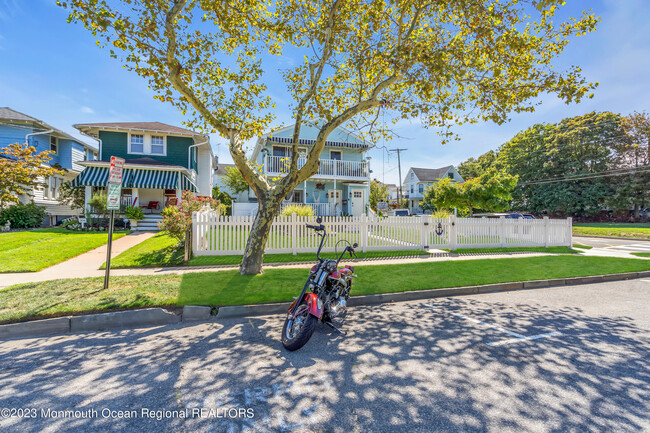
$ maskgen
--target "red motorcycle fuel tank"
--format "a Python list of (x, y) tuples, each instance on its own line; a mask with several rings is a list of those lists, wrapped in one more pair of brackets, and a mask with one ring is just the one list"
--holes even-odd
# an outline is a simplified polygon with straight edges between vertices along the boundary
[[(323, 308), (322, 303), (316, 294), (312, 293), (307, 293), (303, 297), (307, 302), (309, 313), (319, 319), (321, 319), (323, 312)], [(295, 304), (298, 300), (296, 298), (290, 306), (288, 310), (289, 312), (293, 308)]]

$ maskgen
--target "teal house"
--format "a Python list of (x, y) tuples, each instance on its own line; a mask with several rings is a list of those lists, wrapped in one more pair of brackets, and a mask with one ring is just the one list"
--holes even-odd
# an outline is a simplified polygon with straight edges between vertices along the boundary
[[(366, 213), (369, 196), (370, 173), (367, 152), (373, 145), (343, 127), (338, 127), (329, 136), (321, 153), (319, 171), (308, 180), (299, 185), (295, 189), (286, 199), (284, 205), (295, 203), (311, 206), (318, 216), (337, 216), (346, 215), (357, 216)], [(264, 174), (270, 177), (282, 176), (286, 169), (286, 158), (290, 158), (293, 125), (259, 137), (250, 159), (262, 167)], [(315, 142), (319, 129), (316, 123), (306, 121), (301, 128), (299, 140), (299, 148), (301, 155), (298, 162), (299, 167), (303, 166), (306, 160), (306, 156)], [(247, 210), (247, 206), (238, 206), (245, 210), (239, 214), (250, 214), (253, 209)], [(255, 199), (251, 191), (248, 202), (254, 203)]]
[(74, 125), (81, 133), (97, 140), (99, 147), (99, 160), (83, 162), (84, 170), (73, 180), (72, 185), (85, 188), (86, 203), (97, 192), (106, 188), (111, 155), (125, 160), (122, 184), (122, 206), (140, 206), (149, 216), (151, 227), (142, 227), (154, 229), (164, 206), (175, 205), (180, 199), (183, 191), (191, 191), (194, 195), (207, 196), (211, 195), (214, 158), (208, 136), (194, 131), (158, 122), (119, 122), (115, 123), (91, 123)]

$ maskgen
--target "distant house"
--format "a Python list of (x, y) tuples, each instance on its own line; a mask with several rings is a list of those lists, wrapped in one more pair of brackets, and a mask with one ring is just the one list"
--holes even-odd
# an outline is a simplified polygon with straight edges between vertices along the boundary
[(80, 164), (84, 161), (91, 161), (97, 159), (98, 154), (95, 148), (52, 126), (38, 119), (7, 107), (0, 107), (0, 149), (12, 143), (26, 143), (35, 147), (37, 153), (50, 150), (54, 152), (47, 165), (59, 168), (66, 172), (62, 175), (49, 176), (45, 179), (39, 179), (39, 185), (34, 185), (31, 195), (19, 198), (23, 203), (33, 200), (36, 204), (45, 208), (47, 215), (44, 225), (54, 225), (67, 217), (78, 214), (79, 210), (74, 210), (58, 201), (59, 195), (59, 188), (64, 182), (69, 181), (76, 177), (85, 167)]
[[(232, 198), (234, 193), (225, 185), (224, 181), (224, 177), (228, 168), (236, 169), (235, 164), (217, 163), (216, 162), (213, 177), (213, 185), (218, 186), (221, 192), (225, 192)], [(249, 192), (245, 191), (235, 196), (235, 202), (248, 202)]]
[(442, 179), (449, 178), (456, 182), (465, 182), (453, 165), (435, 169), (419, 168), (410, 167), (404, 180), (403, 194), (404, 198), (408, 200), (411, 213), (422, 213), (421, 203), (426, 189)]
[(208, 136), (197, 132), (158, 122), (119, 122), (115, 123), (91, 123), (74, 125), (80, 132), (99, 141), (99, 160), (80, 163), (86, 168), (72, 182), (73, 186), (85, 188), (86, 204), (95, 192), (102, 190), (106, 187), (111, 155), (125, 159), (122, 187), (122, 206), (133, 205), (142, 207), (157, 220), (164, 207), (178, 202), (183, 191), (190, 191), (197, 195), (211, 196), (213, 165), (214, 160)]
[[(293, 192), (289, 194), (283, 206), (293, 203), (303, 204), (312, 207), (316, 215), (324, 216), (349, 215), (356, 216), (365, 214), (369, 198), (370, 172), (365, 153), (374, 145), (340, 126), (330, 133), (320, 156), (320, 166), (318, 172), (307, 180), (296, 186)], [(293, 129), (293, 125), (274, 132), (266, 134), (259, 138), (250, 159), (262, 167), (264, 175), (271, 177), (283, 176), (286, 172), (286, 160), (290, 158)], [(298, 149), (301, 155), (297, 162), (300, 169), (305, 163), (307, 154), (313, 145), (320, 130), (316, 122), (305, 121), (300, 132)], [(250, 192), (248, 206), (241, 205), (233, 207), (233, 214), (254, 214), (257, 208), (255, 196)]]
[(398, 188), (396, 184), (385, 184), (388, 190), (389, 195), (388, 197), (388, 201), (391, 202), (396, 202), (397, 200), (398, 192)]

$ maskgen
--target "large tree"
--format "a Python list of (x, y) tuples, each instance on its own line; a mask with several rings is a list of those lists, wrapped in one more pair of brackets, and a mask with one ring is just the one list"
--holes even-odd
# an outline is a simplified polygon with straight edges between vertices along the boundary
[[(329, 134), (341, 124), (356, 129), (366, 126), (374, 134), (385, 132), (376, 123), (383, 109), (394, 119), (421, 117), (425, 126), (440, 127), (443, 138), (451, 136), (448, 125), (485, 120), (503, 123), (510, 112), (533, 111), (539, 93), (555, 94), (565, 102), (577, 102), (595, 87), (585, 81), (578, 66), (560, 72), (551, 64), (572, 38), (594, 30), (598, 18), (588, 14), (558, 24), (553, 18), (564, 0), (497, 1), (489, 0), (394, 0), (281, 0), (262, 2), (243, 0), (210, 1), (206, 0), (62, 0), (58, 3), (72, 10), (68, 20), (81, 22), (124, 63), (126, 68), (147, 79), (157, 98), (172, 104), (190, 117), (187, 126), (218, 133), (229, 140), (229, 148), (235, 164), (258, 198), (259, 208), (245, 249), (240, 273), (261, 273), (264, 250), (271, 225), (288, 193), (319, 170), (319, 158)], [(263, 133), (271, 123), (276, 108), (261, 78), (279, 55), (293, 58), (293, 65), (279, 72), (290, 94), (278, 101), (290, 100), (294, 124), (288, 174), (277, 182), (269, 182), (246, 157), (242, 142)], [(298, 169), (298, 137), (304, 120), (318, 118), (320, 130), (303, 167)]]

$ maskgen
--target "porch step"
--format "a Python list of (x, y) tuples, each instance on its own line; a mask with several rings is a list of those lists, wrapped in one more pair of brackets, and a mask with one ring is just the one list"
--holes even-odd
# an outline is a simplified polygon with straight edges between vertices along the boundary
[(162, 221), (162, 217), (157, 214), (145, 214), (143, 220), (138, 221), (136, 231), (155, 231), (157, 232), (161, 230), (158, 227), (158, 223)]

